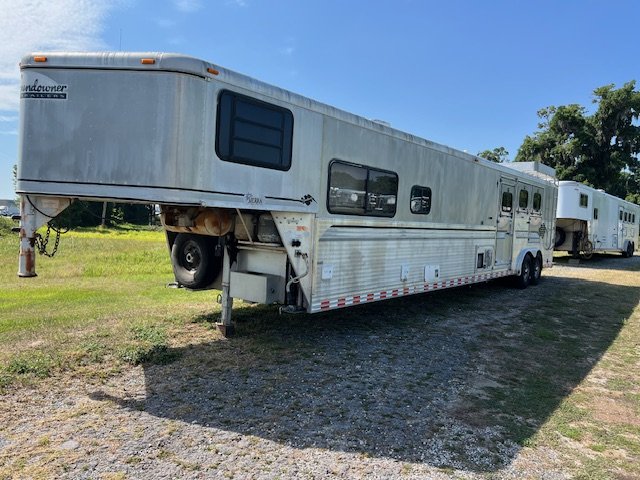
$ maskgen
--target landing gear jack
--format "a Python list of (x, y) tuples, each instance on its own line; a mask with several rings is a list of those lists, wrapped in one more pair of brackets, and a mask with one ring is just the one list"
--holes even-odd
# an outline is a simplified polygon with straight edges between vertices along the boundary
[(222, 284), (221, 307), (221, 312), (220, 321), (216, 323), (216, 327), (222, 334), (226, 338), (233, 336), (235, 333), (235, 326), (232, 321), (231, 316), (232, 311), (233, 299), (230, 294), (230, 283), (231, 263), (228, 248), (224, 248), (223, 266), (222, 273)]

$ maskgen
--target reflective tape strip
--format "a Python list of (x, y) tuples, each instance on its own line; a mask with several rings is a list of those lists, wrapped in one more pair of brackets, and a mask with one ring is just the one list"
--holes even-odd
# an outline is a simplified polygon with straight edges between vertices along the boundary
[(425, 282), (422, 286), (404, 287), (401, 289), (385, 290), (378, 292), (368, 293), (360, 295), (342, 297), (332, 301), (327, 299), (320, 302), (320, 310), (328, 310), (356, 304), (366, 303), (396, 297), (403, 296), (440, 289), (450, 288), (462, 285), (483, 282), (488, 280), (514, 274), (509, 270), (489, 273), (463, 277), (437, 282), (430, 284)]

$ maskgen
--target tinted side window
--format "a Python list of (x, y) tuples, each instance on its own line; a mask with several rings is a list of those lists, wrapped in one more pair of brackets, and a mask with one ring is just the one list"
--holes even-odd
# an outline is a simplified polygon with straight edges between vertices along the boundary
[(585, 194), (580, 194), (579, 206), (582, 207), (586, 208), (588, 205), (588, 196)]
[(217, 117), (216, 152), (222, 160), (256, 166), (281, 170), (289, 170), (291, 163), (293, 124), (293, 115), (289, 110), (229, 91), (223, 91), (219, 98)]
[(519, 203), (518, 205), (520, 209), (526, 209), (528, 204), (529, 194), (528, 190), (522, 189), (519, 193)]
[(539, 192), (535, 192), (533, 196), (533, 210), (537, 212), (541, 211), (542, 200), (542, 196)]
[(427, 187), (417, 186), (413, 186), (411, 190), (410, 205), (411, 212), (415, 214), (429, 214), (431, 207), (431, 199), (432, 193), (431, 188)]
[(331, 213), (393, 217), (395, 214), (398, 183), (398, 176), (394, 173), (357, 165), (335, 161), (331, 164), (329, 176), (328, 209)]
[(513, 194), (510, 192), (505, 191), (502, 195), (501, 210), (504, 212), (511, 212), (513, 208)]
[(398, 178), (395, 173), (381, 171), (369, 168), (368, 170), (366, 214), (372, 215), (390, 217), (394, 216), (396, 208), (396, 198), (397, 194)]

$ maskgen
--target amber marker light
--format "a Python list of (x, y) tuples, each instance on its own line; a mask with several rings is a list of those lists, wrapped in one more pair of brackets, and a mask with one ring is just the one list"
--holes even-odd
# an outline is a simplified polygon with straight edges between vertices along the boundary
[(142, 58), (141, 60), (141, 64), (149, 65), (150, 64), (155, 64), (155, 59), (151, 58)]
[(37, 62), (45, 62), (47, 61), (47, 57), (45, 56), (34, 56), (34, 61)]
[(220, 72), (217, 70), (213, 68), (207, 68), (207, 72), (208, 72), (213, 75), (219, 75)]

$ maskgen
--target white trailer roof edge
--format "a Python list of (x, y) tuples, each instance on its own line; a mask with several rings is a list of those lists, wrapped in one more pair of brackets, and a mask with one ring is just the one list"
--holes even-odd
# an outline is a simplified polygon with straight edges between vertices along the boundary
[(609, 198), (636, 208), (640, 208), (640, 206), (634, 203), (621, 198), (611, 194), (602, 189), (597, 189), (588, 185), (576, 181), (570, 180), (563, 180), (559, 182), (559, 187), (579, 187), (583, 189), (588, 192), (594, 192), (598, 194)]

